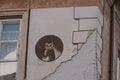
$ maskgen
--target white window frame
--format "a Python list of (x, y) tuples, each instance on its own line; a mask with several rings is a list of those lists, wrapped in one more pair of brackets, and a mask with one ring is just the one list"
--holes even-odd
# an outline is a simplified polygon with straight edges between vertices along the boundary
[[(16, 10), (12, 9), (10, 10), (0, 10), (0, 17), (1, 15), (3, 19), (4, 16), (17, 16), (17, 18), (22, 16), (22, 20), (21, 21), (22, 23), (21, 28), (21, 32), (19, 36), (20, 36), (19, 44), (18, 45), (19, 49), (18, 50), (19, 54), (18, 59), (17, 69), (16, 76), (16, 80), (25, 80), (26, 76), (26, 71), (27, 65), (26, 61), (27, 63), (26, 59), (27, 61), (26, 57), (27, 59), (27, 47), (28, 43), (27, 45), (28, 41), (27, 43), (28, 39), (28, 26), (29, 26), (28, 22), (30, 10), (28, 9), (14, 9)], [(11, 20), (11, 17), (10, 18)]]

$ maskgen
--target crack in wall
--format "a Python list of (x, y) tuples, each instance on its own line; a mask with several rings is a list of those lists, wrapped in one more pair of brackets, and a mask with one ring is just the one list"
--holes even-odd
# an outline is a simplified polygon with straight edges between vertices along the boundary
[(96, 72), (97, 70), (96, 76), (98, 80), (98, 76), (97, 72), (98, 74), (98, 69), (97, 58), (97, 29), (96, 32), (96, 48), (95, 46), (96, 50), (95, 48), (96, 52)]
[(46, 78), (47, 78), (56, 72), (63, 63), (66, 63), (70, 61), (76, 56), (78, 56), (76, 55), (80, 53), (78, 53), (80, 50), (84, 45), (85, 43), (86, 45), (87, 41), (89, 38), (94, 32), (95, 31), (97, 30), (95, 29), (92, 31), (91, 32), (86, 39), (86, 43), (85, 41), (78, 50), (77, 48), (76, 51), (77, 49), (76, 54), (74, 54), (71, 58), (71, 59), (61, 62), (54, 71), (55, 72), (53, 72), (41, 79), (42, 80), (46, 80)]
[[(84, 69), (86, 69), (86, 67), (89, 67), (89, 65), (87, 65), (89, 63), (91, 64), (93, 62), (93, 63), (96, 63), (94, 65), (92, 64), (93, 66), (91, 66), (91, 69), (93, 69), (94, 68), (94, 73), (92, 74), (91, 77), (94, 77), (95, 79), (97, 78), (95, 78), (98, 75), (96, 73), (97, 73), (97, 70), (99, 70), (96, 68), (96, 65), (97, 65), (96, 58), (97, 57), (97, 54), (98, 53), (97, 50), (95, 50), (95, 48), (92, 46), (99, 45), (97, 43), (99, 43), (99, 42), (95, 41), (95, 39), (97, 36), (95, 36), (95, 34), (93, 34), (94, 36), (92, 36), (93, 37), (92, 39), (93, 39), (93, 41), (91, 41), (92, 43), (89, 43), (89, 38), (94, 31), (97, 31), (97, 29), (99, 29), (99, 31), (101, 31), (100, 27), (101, 28), (101, 26), (98, 26), (98, 24), (96, 24), (98, 22), (94, 21), (94, 23), (90, 23), (90, 25), (89, 26), (86, 26), (86, 28), (85, 29), (87, 29), (87, 30), (83, 30), (83, 33), (82, 33), (82, 30), (80, 29), (81, 27), (80, 27), (80, 23), (79, 24), (77, 24), (77, 26), (76, 26), (76, 22), (75, 22), (75, 28), (73, 29), (72, 30), (74, 30), (75, 29), (76, 30), (77, 28), (76, 27), (79, 27), (78, 30), (76, 32), (78, 32), (78, 35), (75, 35), (75, 37), (79, 37), (79, 38), (74, 38), (74, 37), (73, 38), (71, 38), (71, 35), (68, 34), (70, 38), (70, 40), (68, 38), (65, 43), (68, 41), (70, 41), (68, 44), (70, 44), (70, 48), (69, 45), (66, 46), (65, 48), (67, 49), (64, 50), (69, 51), (69, 52), (63, 52), (66, 53), (63, 55), (64, 56), (57, 60), (57, 61), (55, 61), (55, 63), (53, 62), (53, 63), (51, 63), (50, 64), (48, 63), (48, 64), (45, 63), (45, 64), (43, 62), (38, 59), (36, 59), (36, 57), (34, 58), (34, 62), (29, 62), (34, 64), (34, 62), (36, 61), (36, 63), (35, 66), (30, 67), (28, 70), (28, 79), (32, 79), (32, 80), (35, 79), (36, 80), (37, 79), (37, 80), (48, 80), (49, 79), (51, 80), (51, 77), (52, 77), (52, 80), (54, 80), (54, 78), (53, 77), (56, 77), (57, 74), (57, 78), (59, 78), (59, 76), (58, 76), (60, 74), (61, 75), (61, 73), (63, 73), (62, 75), (64, 77), (64, 75), (63, 74), (65, 74), (65, 76), (67, 76), (67, 75), (73, 75), (75, 73), (76, 75), (79, 75), (78, 77), (80, 77), (80, 78), (84, 76), (82, 76), (83, 74), (81, 74), (82, 73), (83, 73), (82, 70), (85, 71)], [(67, 74), (67, 67), (69, 67), (70, 69), (68, 69), (70, 71), (72, 69), (73, 66), (72, 67), (69, 67), (69, 65), (74, 65), (74, 64), (78, 64), (78, 68), (76, 70), (73, 70), (72, 74), (70, 73)], [(72, 45), (71, 39), (75, 39), (76, 41), (77, 46), (76, 45), (74, 46)], [(91, 24), (94, 24), (95, 23), (94, 29), (92, 26), (90, 28), (92, 27), (92, 29), (91, 30), (88, 30), (88, 29)], [(81, 66), (81, 63), (83, 61), (86, 61), (82, 63), (86, 65), (84, 65), (85, 66), (85, 68), (83, 66)], [(36, 75), (37, 74), (31, 73), (32, 71), (34, 71), (35, 73), (40, 73)], [(79, 75), (79, 71), (77, 71), (78, 69), (80, 69), (80, 72), (81, 72), (80, 75)], [(87, 75), (85, 75), (86, 78), (85, 80), (88, 78), (88, 80), (90, 79), (87, 77)], [(88, 44), (91, 44), (91, 45), (89, 45), (87, 46), (87, 42), (88, 42)], [(79, 41), (84, 43), (80, 43), (78, 44)], [(36, 70), (34, 71), (34, 69), (37, 69), (38, 68), (39, 70)], [(87, 21), (85, 21), (85, 25), (87, 23)], [(71, 29), (70, 29), (69, 33), (71, 33)], [(34, 49), (31, 46), (30, 49)], [(90, 70), (89, 68), (88, 69), (89, 71), (92, 71), (92, 70)], [(59, 21), (58, 19), (55, 18), (55, 20), (58, 20)], [(84, 31), (87, 31), (87, 32), (85, 32), (85, 34), (84, 34)], [(30, 57), (32, 57), (32, 55), (29, 55)], [(91, 52), (90, 51), (88, 51), (90, 48)], [(67, 53), (70, 53), (70, 55), (67, 54)], [(92, 53), (92, 55), (88, 53)], [(80, 18), (77, 21), (80, 20)], [(70, 25), (73, 25), (73, 24), (70, 24)], [(81, 37), (81, 34), (82, 34), (82, 37)], [(80, 53), (83, 53), (83, 54), (80, 54)], [(89, 59), (89, 58), (92, 58), (92, 59)], [(74, 60), (76, 63), (74, 63)], [(64, 71), (64, 68), (65, 68), (65, 71)], [(59, 73), (59, 71), (62, 71)], [(96, 74), (93, 76), (93, 74)], [(73, 77), (73, 78), (76, 78), (76, 77)], [(97, 52), (96, 54), (95, 51)], [(69, 77), (72, 78), (71, 76)], [(91, 19), (93, 19), (92, 17)], [(37, 28), (35, 30), (38, 29)], [(63, 38), (64, 39), (65, 36)], [(92, 44), (93, 42), (94, 44)], [(84, 47), (86, 47), (85, 49)], [(63, 63), (65, 63), (64, 65)], [(83, 69), (81, 67), (83, 67)], [(32, 68), (33, 70), (31, 70)], [(87, 74), (86, 72), (85, 74)], [(38, 37), (38, 36), (35, 36)], [(87, 57), (86, 57), (87, 54)], [(68, 63), (71, 63), (71, 64)], [(76, 71), (76, 72), (73, 72)], [(63, 72), (66, 72), (66, 73)], [(69, 21), (68, 22), (69, 23)], [(79, 32), (81, 32), (79, 33)], [(95, 32), (95, 33), (97, 33)], [(35, 41), (33, 40), (33, 41)], [(93, 45), (91, 46), (91, 45)], [(71, 46), (73, 46), (71, 47)], [(79, 52), (79, 51), (81, 51)], [(84, 53), (86, 53), (84, 54)], [(80, 61), (79, 60), (80, 59)], [(93, 59), (95, 59), (93, 60)], [(61, 61), (61, 60), (63, 60)], [(32, 65), (30, 64), (30, 65)], [(70, 12), (69, 12), (70, 13)], [(71, 15), (70, 16), (71, 16)], [(86, 19), (87, 19), (87, 18)], [(96, 19), (96, 18), (95, 18)], [(41, 19), (42, 20), (42, 19)], [(49, 21), (49, 20), (48, 20)], [(54, 21), (54, 20), (53, 20)], [(61, 21), (61, 20), (60, 20)], [(34, 23), (34, 22), (33, 22)], [(72, 27), (73, 27), (73, 26)], [(88, 27), (88, 28), (87, 28)], [(98, 28), (99, 27), (99, 28)], [(66, 30), (65, 30), (66, 31)], [(80, 34), (80, 35), (79, 35)], [(83, 37), (83, 38), (82, 38)], [(91, 39), (91, 38), (90, 38)], [(77, 42), (78, 41), (78, 42)], [(85, 46), (86, 45), (86, 46)], [(82, 48), (82, 49), (81, 49)], [(94, 49), (94, 50), (93, 49)], [(32, 50), (31, 50), (32, 51)], [(70, 51), (69, 50), (70, 50)], [(94, 53), (93, 53), (94, 52)], [(96, 64), (96, 65), (95, 65)], [(42, 66), (43, 65), (43, 66)], [(76, 66), (75, 66), (76, 67)], [(49, 68), (50, 67), (50, 68)], [(96, 68), (96, 69), (95, 68)], [(86, 70), (87, 71), (87, 70)], [(30, 72), (30, 73), (29, 73)], [(78, 73), (77, 73), (78, 72)], [(43, 73), (43, 74), (42, 74)], [(32, 76), (32, 77), (31, 77)], [(67, 77), (66, 77), (67, 78)], [(69, 80), (69, 79), (68, 79)], [(71, 79), (72, 80), (72, 79)], [(74, 80), (74, 79), (73, 80)], [(91, 80), (91, 79), (90, 80)]]
[[(97, 78), (99, 80), (101, 79), (101, 73), (99, 73), (99, 67), (98, 63), (99, 61), (101, 65), (101, 60), (100, 62), (101, 58), (101, 54), (100, 55), (100, 60), (98, 57), (97, 50), (97, 46), (100, 50), (100, 51), (102, 54), (102, 51), (100, 47), (100, 45), (99, 47), (97, 40), (98, 42), (97, 38), (99, 35), (101, 39), (102, 39), (101, 35), (96, 29), (96, 43), (97, 41), (96, 46), (96, 68), (97, 74), (96, 72)], [(97, 36), (97, 34), (98, 34), (98, 35)], [(104, 40), (102, 40), (102, 41), (103, 41)], [(103, 45), (103, 44), (102, 43), (102, 45)], [(103, 49), (103, 46), (102, 47)]]

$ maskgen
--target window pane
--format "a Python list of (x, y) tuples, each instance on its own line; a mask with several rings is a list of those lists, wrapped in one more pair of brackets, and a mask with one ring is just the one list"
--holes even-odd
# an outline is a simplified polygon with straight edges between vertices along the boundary
[(17, 80), (15, 79), (16, 73), (17, 63), (16, 59), (17, 61), (17, 52), (18, 54), (17, 47), (18, 49), (17, 45), (19, 36), (20, 25), (20, 21), (16, 20), (18, 21), (4, 21), (3, 23), (2, 32), (0, 34), (1, 34), (0, 43), (0, 80)]
[(1, 40), (18, 40), (19, 35), (20, 21), (7, 21), (3, 22), (3, 30), (1, 34), (3, 34), (1, 36)]
[(117, 67), (117, 80), (120, 80), (120, 50), (118, 48), (118, 58), (117, 62), (118, 60)]
[(17, 32), (13, 31), (15, 32), (2, 32), (1, 40), (2, 39), (3, 40), (18, 40), (19, 38), (19, 32), (15, 31)]
[(120, 60), (119, 63), (119, 74), (118, 77), (119, 75), (119, 80), (120, 80)]
[(3, 32), (14, 31), (19, 31), (19, 29), (20, 23), (18, 22), (4, 22), (3, 25)]
[(13, 61), (15, 59), (16, 61), (17, 48), (17, 43), (15, 42), (8, 42), (6, 43), (1, 43), (1, 49), (0, 60), (12, 59)]

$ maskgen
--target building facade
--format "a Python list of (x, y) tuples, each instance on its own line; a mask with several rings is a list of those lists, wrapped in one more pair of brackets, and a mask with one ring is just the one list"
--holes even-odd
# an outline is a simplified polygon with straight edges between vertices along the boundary
[(61, 0), (18, 0), (20, 1), (14, 0), (1, 0), (0, 3), (0, 80), (119, 80), (120, 73), (119, 69), (120, 61), (119, 62), (120, 54), (120, 34), (119, 36), (120, 30), (120, 8), (119, 4), (120, 4), (119, 0)]

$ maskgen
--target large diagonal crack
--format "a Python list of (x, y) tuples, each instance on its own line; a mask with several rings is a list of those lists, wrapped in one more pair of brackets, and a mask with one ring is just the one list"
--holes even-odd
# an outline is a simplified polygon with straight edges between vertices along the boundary
[(66, 63), (70, 61), (76, 56), (77, 56), (77, 55), (80, 50), (84, 45), (85, 44), (86, 44), (89, 38), (94, 32), (95, 31), (97, 30), (95, 29), (91, 31), (91, 32), (86, 39), (86, 42), (82, 44), (80, 48), (75, 50), (79, 50), (75, 52), (77, 53), (75, 54), (71, 57), (71, 59), (61, 62), (56, 68), (53, 72), (41, 79), (41, 80), (45, 80), (50, 76), (56, 72), (63, 63)]

